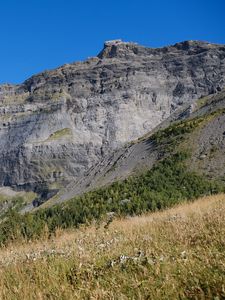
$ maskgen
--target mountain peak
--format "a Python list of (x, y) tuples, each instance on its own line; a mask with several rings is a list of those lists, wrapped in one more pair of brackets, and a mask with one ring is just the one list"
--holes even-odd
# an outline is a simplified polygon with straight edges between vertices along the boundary
[(142, 47), (137, 44), (138, 43), (129, 42), (125, 42), (120, 39), (115, 39), (117, 40), (110, 40), (105, 42), (103, 50), (98, 54), (98, 57), (102, 59), (105, 58), (124, 57), (125, 57), (128, 55), (132, 55), (136, 54), (138, 47)]

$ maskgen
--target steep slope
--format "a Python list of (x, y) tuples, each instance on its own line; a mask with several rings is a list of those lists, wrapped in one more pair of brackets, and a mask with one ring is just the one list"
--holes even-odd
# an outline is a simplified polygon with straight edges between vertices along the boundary
[(36, 190), (38, 186), (46, 182), (49, 188), (58, 188), (77, 179), (81, 180), (84, 175), (104, 157), (131, 141), (140, 137), (154, 128), (164, 120), (179, 107), (185, 104), (190, 104), (201, 96), (220, 91), (225, 84), (225, 46), (193, 41), (189, 41), (158, 49), (146, 48), (133, 43), (126, 43), (119, 41), (107, 42), (99, 55), (86, 61), (63, 66), (53, 71), (47, 71), (32, 77), (19, 86), (5, 85), (0, 86), (0, 186), (11, 186)]
[(55, 200), (62, 201), (66, 200), (74, 196), (93, 189), (110, 184), (116, 181), (122, 180), (132, 175), (136, 175), (141, 174), (150, 169), (162, 159), (171, 155), (177, 151), (185, 151), (189, 153), (188, 165), (189, 169), (198, 173), (203, 174), (210, 178), (216, 178), (225, 179), (225, 92), (224, 90), (216, 94), (198, 99), (192, 106), (192, 114), (187, 106), (185, 106), (171, 115), (168, 119), (163, 122), (152, 131), (122, 148), (107, 156), (94, 167), (86, 173), (86, 176), (79, 181), (72, 182), (64, 189), (62, 189)]

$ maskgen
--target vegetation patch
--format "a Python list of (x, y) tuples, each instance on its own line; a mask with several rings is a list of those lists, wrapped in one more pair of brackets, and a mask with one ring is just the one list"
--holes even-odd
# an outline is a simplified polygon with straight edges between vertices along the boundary
[(176, 145), (182, 141), (184, 140), (186, 134), (193, 132), (205, 119), (206, 118), (198, 118), (200, 117), (192, 119), (178, 122), (171, 125), (165, 129), (157, 131), (152, 137), (152, 138), (158, 145), (163, 144), (167, 144), (172, 146)]
[(51, 134), (47, 140), (47, 141), (51, 141), (59, 139), (67, 136), (71, 136), (72, 134), (72, 130), (69, 128), (66, 128), (59, 130)]
[[(170, 154), (174, 152), (176, 150), (177, 152), (177, 146), (184, 142), (185, 143), (188, 139), (188, 135), (192, 136), (193, 132), (195, 131), (206, 124), (211, 120), (216, 117), (225, 113), (225, 109), (219, 109), (200, 117), (196, 117), (192, 119), (188, 119), (183, 121), (176, 122), (164, 129), (158, 131), (149, 138), (156, 143), (156, 145), (160, 147), (164, 153)], [(189, 149), (190, 148), (187, 144), (188, 147), (184, 147), (185, 149)], [(180, 149), (183, 148), (182, 146)]]

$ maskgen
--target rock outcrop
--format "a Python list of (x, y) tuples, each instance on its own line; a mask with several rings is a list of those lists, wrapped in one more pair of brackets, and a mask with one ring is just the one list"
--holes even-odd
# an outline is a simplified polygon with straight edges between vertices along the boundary
[(34, 187), (43, 182), (47, 182), (49, 186), (59, 187), (75, 179), (79, 179), (104, 156), (150, 131), (167, 118), (178, 108), (185, 104), (192, 104), (195, 100), (202, 96), (219, 91), (225, 86), (225, 46), (212, 44), (204, 42), (189, 41), (158, 49), (142, 47), (134, 43), (127, 43), (118, 40), (105, 43), (104, 48), (97, 57), (91, 58), (85, 61), (66, 65), (54, 70), (41, 73), (30, 78), (20, 85), (0, 85), (0, 186)]

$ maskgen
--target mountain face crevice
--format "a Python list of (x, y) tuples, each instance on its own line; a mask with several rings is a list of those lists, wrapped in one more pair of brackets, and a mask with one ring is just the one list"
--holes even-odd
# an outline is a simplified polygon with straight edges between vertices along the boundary
[(45, 71), (30, 78), (20, 85), (12, 85), (6, 84), (0, 86), (0, 186), (32, 186), (41, 182), (46, 182), (50, 185), (64, 185), (74, 179), (81, 180), (83, 175), (101, 159), (105, 156), (129, 142), (140, 137), (153, 129), (180, 107), (185, 104), (193, 104), (195, 100), (205, 95), (219, 91), (225, 86), (225, 46), (195, 41), (188, 41), (157, 49), (147, 48), (134, 43), (126, 43), (119, 40), (106, 42), (103, 49), (98, 56), (85, 61), (65, 65), (52, 71)]

